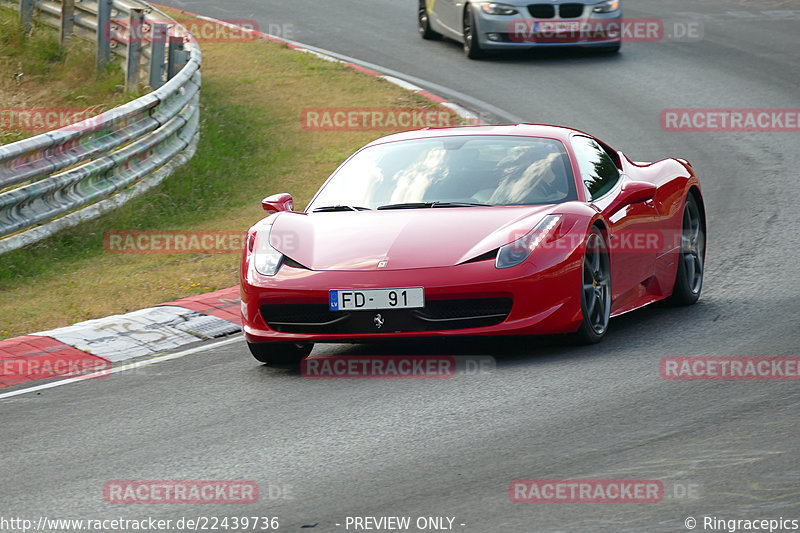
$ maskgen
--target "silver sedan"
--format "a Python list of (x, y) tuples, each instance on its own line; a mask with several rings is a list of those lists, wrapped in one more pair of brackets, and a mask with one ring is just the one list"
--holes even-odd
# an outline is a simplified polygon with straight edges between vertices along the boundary
[(622, 38), (622, 14), (619, 0), (590, 0), (583, 2), (552, 0), (507, 0), (503, 3), (474, 0), (418, 0), (418, 25), (421, 36), (425, 39), (437, 39), (444, 36), (462, 43), (467, 57), (474, 59), (482, 57), (486, 51), (493, 50), (527, 49), (544, 46), (575, 46), (595, 48), (607, 52), (618, 52)]

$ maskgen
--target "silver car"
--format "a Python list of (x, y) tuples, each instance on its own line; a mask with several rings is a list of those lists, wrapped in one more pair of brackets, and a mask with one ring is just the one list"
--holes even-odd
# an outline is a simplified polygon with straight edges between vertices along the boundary
[(503, 2), (490, 2), (475, 0), (418, 0), (418, 25), (421, 36), (425, 39), (437, 39), (443, 36), (463, 43), (465, 54), (473, 60), (482, 57), (487, 50), (499, 50), (527, 49), (544, 46), (572, 46), (589, 47), (612, 53), (619, 50), (623, 33), (620, 0), (588, 0), (582, 3), (571, 0), (507, 0)]

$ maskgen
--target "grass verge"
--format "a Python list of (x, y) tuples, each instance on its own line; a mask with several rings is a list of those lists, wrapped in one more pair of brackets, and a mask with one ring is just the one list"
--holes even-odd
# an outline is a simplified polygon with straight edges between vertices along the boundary
[(28, 36), (23, 32), (19, 22), (19, 15), (16, 11), (0, 6), (0, 144), (7, 144), (42, 132), (19, 128), (19, 117), (10, 113), (12, 109), (48, 108), (66, 110), (86, 110), (91, 114), (98, 114), (128, 101), (138, 95), (124, 93), (124, 75), (118, 58), (113, 61), (101, 73), (96, 73), (94, 44), (76, 38), (70, 39), (65, 47), (60, 44), (57, 31), (34, 21), (32, 31)]
[[(107, 215), (21, 250), (0, 256), (0, 335), (8, 337), (68, 325), (78, 321), (131, 311), (174, 299), (238, 284), (239, 254), (207, 255), (122, 255), (105, 253), (102, 237), (109, 231), (144, 230), (234, 230), (243, 232), (263, 215), (259, 200), (270, 193), (292, 192), (299, 210), (305, 206), (321, 183), (342, 160), (368, 141), (391, 131), (311, 131), (303, 129), (300, 118), (304, 107), (433, 107), (430, 101), (382, 80), (273, 42), (262, 41), (247, 43), (203, 44), (203, 87), (201, 97), (201, 141), (196, 156), (159, 187)], [(177, 12), (169, 11), (177, 19), (189, 18)]]

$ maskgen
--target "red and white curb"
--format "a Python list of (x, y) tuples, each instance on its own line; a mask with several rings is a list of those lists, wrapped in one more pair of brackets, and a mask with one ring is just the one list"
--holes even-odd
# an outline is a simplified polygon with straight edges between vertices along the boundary
[(36, 333), (22, 337), (0, 341), (0, 388), (42, 379), (106, 373), (118, 363), (134, 358), (163, 353), (189, 344), (227, 336), (241, 331), (239, 288), (236, 286), (210, 293), (182, 299), (139, 311), (82, 322), (71, 326)]
[(0, 388), (16, 385), (45, 378), (103, 371), (108, 368), (109, 363), (106, 359), (89, 354), (49, 337), (33, 336), (26, 336), (7, 340), (0, 341)]

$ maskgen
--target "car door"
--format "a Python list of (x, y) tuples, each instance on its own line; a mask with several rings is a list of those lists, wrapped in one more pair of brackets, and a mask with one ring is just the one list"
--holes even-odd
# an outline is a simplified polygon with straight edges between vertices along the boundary
[(594, 139), (584, 136), (573, 136), (572, 143), (582, 180), (591, 203), (603, 213), (609, 225), (609, 246), (611, 265), (613, 311), (642, 296), (646, 290), (640, 285), (655, 273), (655, 260), (658, 250), (650, 238), (656, 219), (655, 208), (653, 202), (642, 202), (631, 204), (612, 214), (608, 209), (620, 193), (622, 186), (628, 179), (620, 170), (609, 155)]
[(437, 14), (438, 20), (441, 25), (448, 29), (451, 35), (461, 35), (462, 30), (461, 13), (464, 4), (464, 0), (435, 0), (435, 10)]

